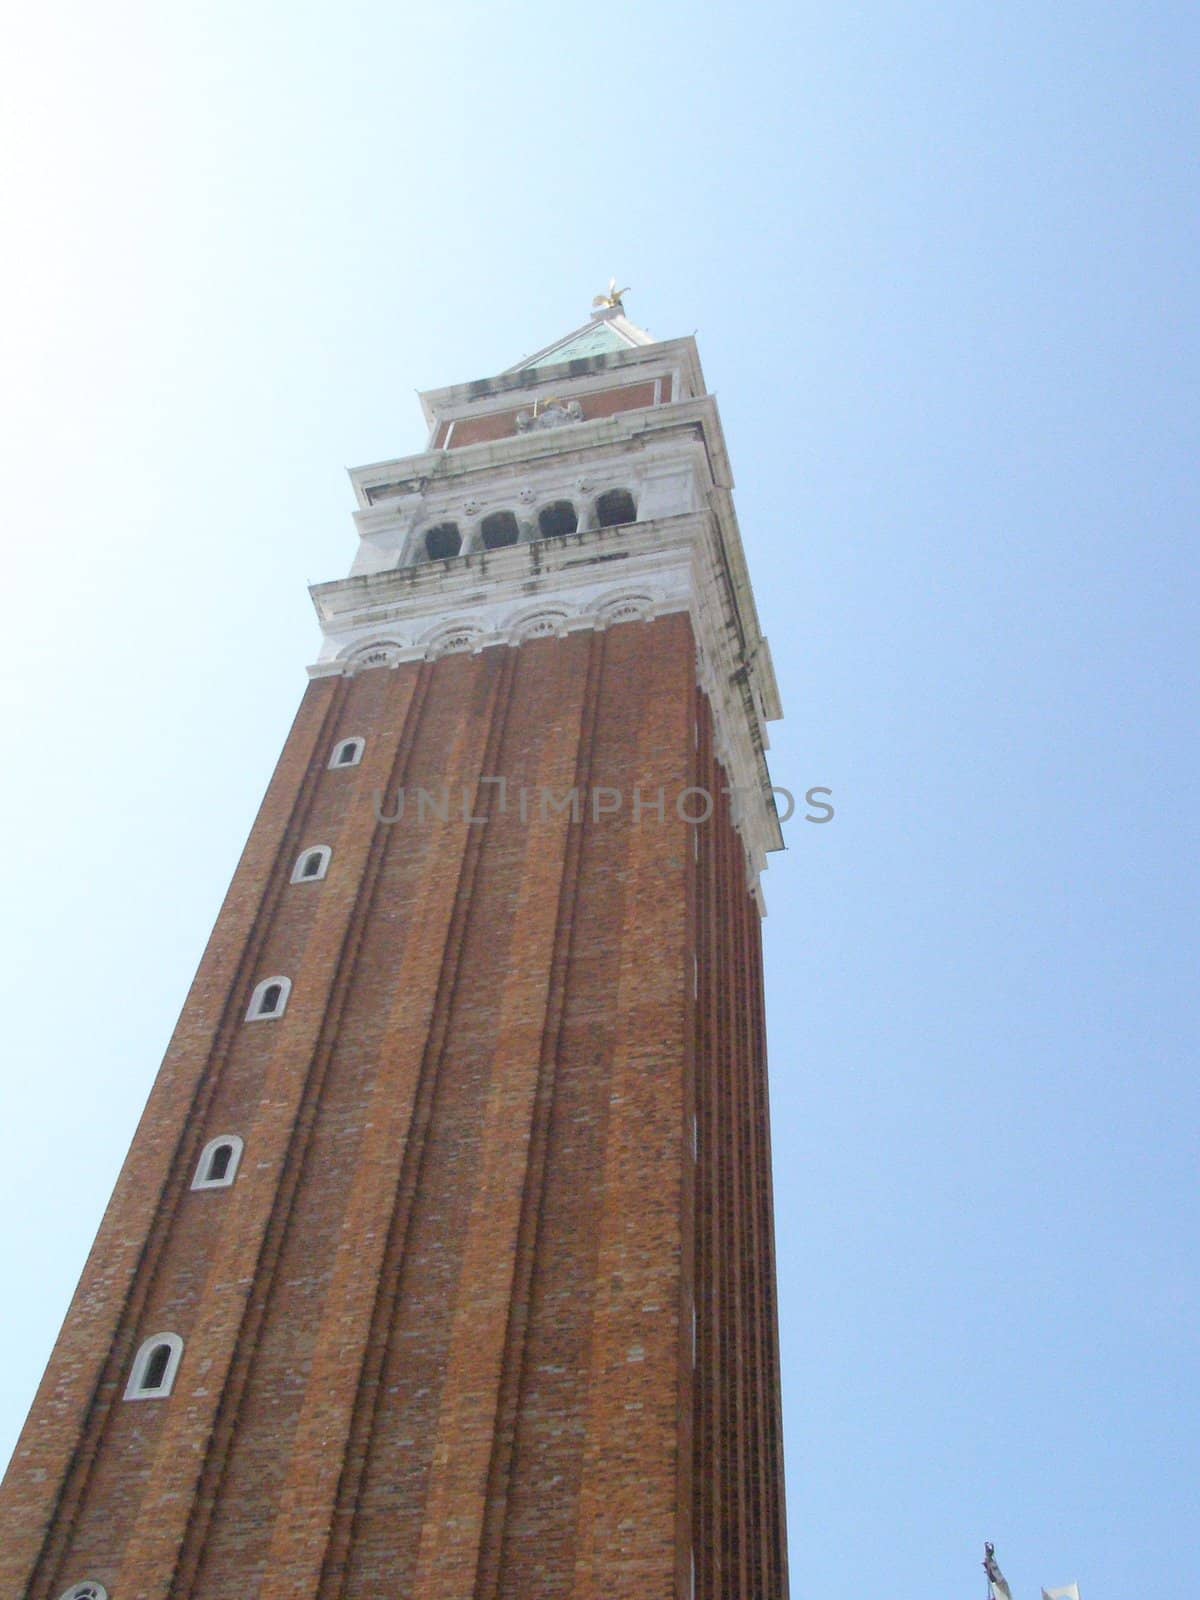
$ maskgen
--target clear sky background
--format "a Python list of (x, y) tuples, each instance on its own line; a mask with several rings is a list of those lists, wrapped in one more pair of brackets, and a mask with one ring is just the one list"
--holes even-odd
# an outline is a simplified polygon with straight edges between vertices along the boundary
[(772, 735), (777, 782), (834, 789), (833, 824), (792, 823), (765, 882), (792, 1587), (797, 1599), (982, 1600), (981, 1543), (993, 1539), (1017, 1600), (1078, 1577), (1087, 1600), (1184, 1587), (1200, 1566), (1194, 829), (1197, 14), (1183, 3), (822, 5), (316, 4), (64, 4), (12, 12), (0, 64), (0, 158), (6, 241), (0, 260), (0, 493), (6, 586), (0, 836), (4, 841), (0, 1454), (7, 1458), (318, 645), (305, 583), (342, 575), (356, 542), (344, 468), (423, 447), (416, 389), (493, 373), (585, 320), (592, 295), (617, 273), (631, 317), (664, 338), (695, 331), (731, 446), (740, 519), (788, 719)]

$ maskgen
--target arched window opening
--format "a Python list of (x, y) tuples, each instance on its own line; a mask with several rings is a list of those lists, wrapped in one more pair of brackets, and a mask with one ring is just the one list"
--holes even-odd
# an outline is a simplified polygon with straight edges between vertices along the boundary
[(545, 507), (538, 514), (539, 535), (544, 538), (550, 538), (572, 534), (577, 530), (578, 520), (574, 505), (569, 501), (562, 500)]
[(493, 512), (483, 519), (480, 525), (480, 536), (484, 548), (491, 550), (516, 544), (519, 540), (520, 530), (516, 516), (509, 510)]
[(595, 507), (597, 522), (600, 527), (613, 527), (635, 522), (637, 518), (635, 502), (629, 491), (622, 489), (615, 489), (604, 492), (596, 498)]
[(559, 539), (566, 533), (573, 533), (579, 525), (579, 520), (570, 501), (556, 501), (550, 506), (542, 506), (538, 513), (538, 530), (543, 539)]
[(462, 545), (461, 535), (457, 524), (453, 522), (446, 522), (429, 529), (425, 535), (425, 546), (428, 557), (433, 560), (448, 559), (458, 555)]
[(261, 981), (254, 989), (247, 1013), (247, 1020), (270, 1020), (280, 1017), (286, 1008), (291, 986), (290, 980), (285, 977), (276, 976)]
[(325, 877), (331, 857), (330, 846), (308, 847), (300, 853), (294, 865), (290, 882), (295, 883), (319, 881)]
[(64, 1592), (59, 1600), (108, 1600), (108, 1592), (103, 1585), (93, 1580), (87, 1580), (73, 1585)]
[(343, 768), (358, 765), (361, 761), (365, 747), (365, 740), (359, 736), (342, 740), (335, 746), (329, 762), (330, 768)]
[(210, 1140), (200, 1155), (191, 1187), (196, 1189), (231, 1187), (237, 1172), (243, 1149), (243, 1142), (240, 1136), (229, 1133)]
[(183, 1342), (179, 1335), (172, 1333), (159, 1333), (144, 1341), (137, 1353), (124, 1396), (126, 1400), (166, 1398), (172, 1390), (183, 1350)]

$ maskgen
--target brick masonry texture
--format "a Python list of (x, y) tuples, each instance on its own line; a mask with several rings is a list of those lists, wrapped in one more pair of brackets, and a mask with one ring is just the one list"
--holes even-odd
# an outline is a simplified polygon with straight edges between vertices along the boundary
[[(113, 1600), (529, 1600), (687, 1600), (719, 1600), (783, 1600), (786, 1583), (759, 925), (695, 673), (690, 623), (681, 615), (311, 683), (237, 870), (0, 1494), (0, 1595), (52, 1600), (84, 1577), (104, 1582)], [(181, 1334), (185, 1349), (171, 1397), (134, 1403), (121, 1399), (136, 1349), (160, 1330)], [(246, 1148), (233, 1186), (191, 1191), (199, 1151), (219, 1133), (240, 1133)], [(572, 788), (619, 790), (625, 803), (615, 815), (517, 806), (516, 792)], [(278, 973), (293, 981), (282, 1018), (244, 1022), (253, 984)], [(674, 814), (673, 797), (691, 783), (717, 795), (714, 818), (694, 829)], [(317, 843), (333, 849), (323, 881), (290, 884), (297, 855)], [(417, 816), (412, 792), (450, 783), (451, 811)], [(352, 734), (367, 741), (360, 766), (329, 770), (332, 746)], [(664, 788), (667, 814), (630, 814), (635, 786), (648, 799)], [(472, 823), (456, 801), (484, 775), (509, 781), (478, 788)], [(375, 816), (404, 786), (405, 816), (389, 826)]]

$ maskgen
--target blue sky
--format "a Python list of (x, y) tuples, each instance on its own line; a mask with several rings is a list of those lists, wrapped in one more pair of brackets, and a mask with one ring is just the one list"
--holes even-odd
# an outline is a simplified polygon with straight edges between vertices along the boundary
[(14, 1439), (317, 647), (305, 583), (341, 575), (355, 544), (344, 468), (422, 446), (416, 389), (493, 373), (582, 321), (593, 293), (617, 273), (632, 317), (663, 337), (694, 332), (729, 435), (741, 524), (788, 717), (772, 734), (776, 781), (835, 790), (832, 825), (794, 823), (767, 877), (767, 946), (793, 1595), (810, 1600), (880, 1588), (894, 1600), (982, 1597), (981, 1541), (993, 1539), (1017, 1600), (1078, 1577), (1086, 1600), (1163, 1588), (1197, 1566), (1198, 1503), (1194, 677), (1197, 18), (1183, 5), (565, 6), (274, 5), (247, 0), (198, 8), (61, 4), (11, 18), (0, 80), (0, 173), (8, 199), (0, 360), (0, 498), (8, 595), (0, 826), (10, 843), (0, 961), (5, 1008), (0, 1455)]

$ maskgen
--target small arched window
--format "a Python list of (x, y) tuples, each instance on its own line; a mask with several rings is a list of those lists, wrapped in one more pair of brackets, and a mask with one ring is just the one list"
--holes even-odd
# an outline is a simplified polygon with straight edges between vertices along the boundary
[(183, 1340), (175, 1333), (159, 1333), (146, 1340), (138, 1350), (124, 1396), (126, 1400), (166, 1398), (171, 1392), (183, 1350)]
[(246, 1016), (246, 1021), (275, 1019), (281, 1016), (286, 1008), (291, 986), (290, 979), (280, 976), (275, 976), (261, 981), (254, 989)]
[(490, 550), (516, 544), (519, 540), (520, 532), (516, 516), (509, 510), (492, 513), (485, 517), (480, 524), (480, 536), (483, 547)]
[(453, 558), (459, 554), (462, 546), (462, 539), (458, 525), (453, 522), (445, 522), (432, 527), (425, 533), (424, 540), (426, 552), (430, 559), (436, 560)]
[(108, 1592), (103, 1585), (93, 1580), (86, 1580), (73, 1585), (64, 1592), (59, 1600), (108, 1600)]
[(195, 1190), (231, 1186), (236, 1176), (244, 1146), (240, 1135), (221, 1135), (208, 1143), (201, 1154), (191, 1186)]
[(539, 533), (542, 538), (548, 538), (573, 534), (578, 528), (578, 519), (574, 506), (570, 501), (559, 500), (541, 509), (538, 514)]
[(331, 857), (331, 848), (326, 846), (307, 847), (301, 852), (294, 865), (290, 879), (290, 883), (310, 882), (319, 881), (325, 877)]
[(329, 763), (330, 769), (355, 766), (361, 762), (365, 748), (365, 740), (360, 737), (352, 737), (340, 741), (334, 748)]
[(614, 527), (637, 521), (635, 501), (629, 491), (622, 489), (614, 489), (605, 492), (598, 496), (595, 503), (595, 510), (597, 522), (600, 527)]

